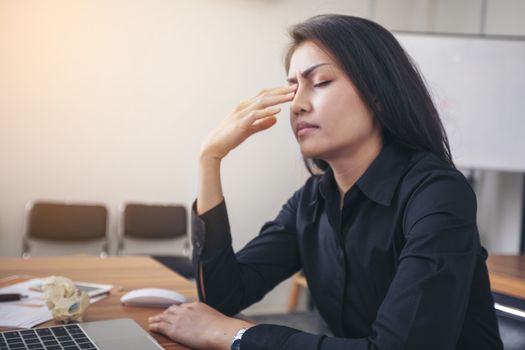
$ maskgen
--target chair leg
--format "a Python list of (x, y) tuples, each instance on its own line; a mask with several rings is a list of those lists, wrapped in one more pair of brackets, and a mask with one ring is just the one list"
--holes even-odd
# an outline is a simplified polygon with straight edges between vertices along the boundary
[[(288, 306), (288, 312), (292, 312), (296, 311), (297, 305), (298, 305), (299, 295), (301, 288), (308, 290), (308, 285), (305, 277), (302, 272), (300, 272), (295, 274), (292, 280), (292, 289), (290, 295)], [(310, 297), (308, 303), (308, 307), (311, 311), (313, 308), (313, 303)]]
[(296, 278), (295, 276), (292, 282), (292, 288), (289, 299), (288, 308), (288, 312), (290, 313), (295, 311), (297, 307), (301, 286), (297, 283)]

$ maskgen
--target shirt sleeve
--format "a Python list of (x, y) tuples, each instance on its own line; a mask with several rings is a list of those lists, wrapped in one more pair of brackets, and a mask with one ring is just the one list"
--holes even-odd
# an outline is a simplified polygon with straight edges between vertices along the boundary
[(288, 327), (269, 325), (258, 325), (249, 329), (245, 332), (241, 342), (241, 349), (267, 350), (272, 349), (302, 349), (391, 350), (411, 349), (442, 350), (455, 349), (466, 312), (476, 260), (481, 251), (476, 225), (476, 197), (462, 175), (451, 172), (425, 180), (412, 195), (406, 206), (403, 224), (406, 241), (397, 263), (397, 269), (386, 296), (380, 306), (369, 337), (360, 339), (331, 337), (305, 333)]
[(245, 247), (235, 254), (232, 248), (232, 241), (226, 206), (224, 201), (201, 216), (197, 216), (194, 203), (192, 213), (192, 226), (193, 260), (200, 300), (222, 312), (228, 315), (234, 315), (255, 302), (260, 300), (269, 291), (279, 283), (298, 271), (300, 266), (295, 227), (297, 192), (284, 206), (276, 218), (263, 226), (258, 236), (248, 243)]

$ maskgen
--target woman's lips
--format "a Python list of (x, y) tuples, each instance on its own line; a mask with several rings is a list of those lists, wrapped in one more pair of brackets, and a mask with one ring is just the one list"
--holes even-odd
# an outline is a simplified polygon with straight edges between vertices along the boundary
[(298, 137), (304, 136), (309, 134), (317, 130), (319, 127), (316, 125), (304, 122), (299, 122), (296, 127), (296, 133)]

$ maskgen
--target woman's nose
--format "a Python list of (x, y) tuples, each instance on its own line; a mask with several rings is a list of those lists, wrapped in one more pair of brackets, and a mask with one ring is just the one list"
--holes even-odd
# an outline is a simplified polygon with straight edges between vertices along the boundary
[(311, 109), (311, 105), (308, 97), (306, 93), (299, 87), (296, 91), (294, 98), (291, 103), (291, 110), (293, 114), (297, 115), (305, 113), (310, 111)]

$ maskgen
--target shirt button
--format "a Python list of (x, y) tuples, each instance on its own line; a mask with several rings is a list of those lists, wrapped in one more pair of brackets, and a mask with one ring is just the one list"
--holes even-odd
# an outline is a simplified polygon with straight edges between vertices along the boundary
[(201, 247), (201, 243), (200, 242), (196, 240), (194, 243), (194, 245), (196, 248), (200, 248)]

